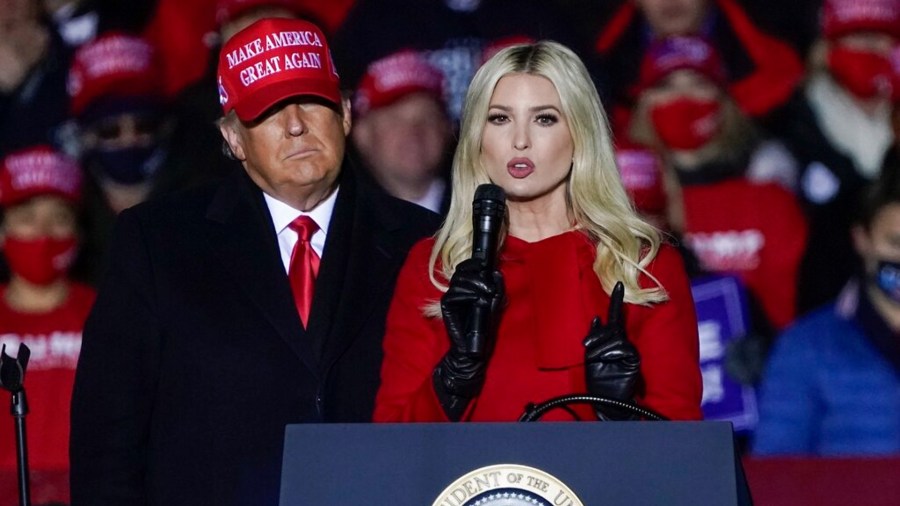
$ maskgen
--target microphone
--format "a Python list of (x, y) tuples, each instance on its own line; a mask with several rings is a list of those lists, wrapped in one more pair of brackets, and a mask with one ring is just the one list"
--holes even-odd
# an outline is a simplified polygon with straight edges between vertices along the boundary
[[(499, 186), (487, 183), (479, 185), (475, 192), (473, 203), (473, 233), (472, 258), (481, 259), (489, 273), (495, 270), (499, 232), (505, 215), (505, 204), (506, 198), (504, 190)], [(470, 352), (477, 357), (485, 355), (486, 341), (489, 330), (490, 308), (476, 305), (473, 311), (466, 334)]]

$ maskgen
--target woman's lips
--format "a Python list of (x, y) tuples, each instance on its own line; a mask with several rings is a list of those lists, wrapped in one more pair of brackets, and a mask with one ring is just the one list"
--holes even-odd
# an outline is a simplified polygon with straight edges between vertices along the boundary
[(524, 158), (515, 158), (517, 159), (510, 160), (507, 165), (508, 173), (514, 178), (520, 179), (529, 176), (535, 169), (534, 163), (530, 159)]

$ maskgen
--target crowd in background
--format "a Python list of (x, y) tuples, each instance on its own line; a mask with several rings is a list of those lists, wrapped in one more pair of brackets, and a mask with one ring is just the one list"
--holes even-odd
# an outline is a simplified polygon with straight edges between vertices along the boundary
[[(503, 46), (551, 38), (572, 48), (586, 63), (603, 98), (615, 138), (620, 174), (638, 209), (678, 245), (693, 277), (733, 276), (748, 295), (749, 330), (729, 359), (729, 375), (760, 390), (760, 433), (747, 450), (766, 454), (900, 454), (900, 220), (893, 218), (900, 203), (900, 0), (602, 0), (140, 0), (125, 5), (109, 0), (0, 0), (0, 280), (0, 341), (13, 349), (23, 341), (33, 350), (27, 385), (32, 398), (31, 433), (59, 434), (60, 445), (32, 445), (32, 467), (65, 470), (68, 405), (82, 322), (90, 304), (117, 212), (148, 199), (218, 179), (241, 165), (225, 154), (215, 122), (220, 115), (215, 69), (220, 45), (240, 29), (264, 17), (303, 17), (319, 24), (333, 42), (333, 58), (353, 107), (352, 157), (388, 193), (443, 214), (449, 204), (449, 170), (465, 89), (478, 66)], [(0, 474), (15, 467), (11, 420), (0, 416)], [(860, 391), (877, 390), (873, 399)]]

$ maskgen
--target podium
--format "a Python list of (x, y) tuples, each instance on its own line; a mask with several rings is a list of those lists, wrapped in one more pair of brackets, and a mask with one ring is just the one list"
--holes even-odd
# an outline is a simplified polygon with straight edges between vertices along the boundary
[(385, 504), (395, 506), (427, 506), (538, 505), (561, 506), (665, 505), (670, 506), (708, 504), (724, 506), (749, 504), (749, 494), (734, 449), (731, 423), (724, 422), (545, 422), (533, 423), (306, 424), (290, 425), (286, 430), (280, 501), (281, 506)]

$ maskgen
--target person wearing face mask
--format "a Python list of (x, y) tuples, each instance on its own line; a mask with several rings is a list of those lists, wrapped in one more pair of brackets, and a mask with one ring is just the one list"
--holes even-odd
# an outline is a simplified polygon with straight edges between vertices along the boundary
[[(517, 419), (527, 404), (566, 394), (585, 392), (625, 402), (635, 401), (673, 419), (700, 419), (701, 378), (699, 369), (697, 323), (688, 281), (681, 258), (653, 227), (635, 213), (619, 177), (607, 121), (595, 87), (583, 63), (571, 50), (553, 41), (508, 46), (495, 54), (477, 72), (466, 95), (459, 140), (452, 168), (452, 196), (448, 217), (436, 236), (414, 245), (399, 276), (386, 327), (381, 382), (375, 405), (374, 421), (511, 421)], [(496, 269), (473, 257), (473, 200), (477, 187), (489, 181), (506, 190), (506, 211), (498, 245)], [(545, 414), (547, 420), (631, 420), (629, 412), (598, 410), (582, 405)], [(472, 346), (466, 337), (466, 322), (478, 307), (491, 308), (485, 347)]]
[[(609, 93), (614, 100), (613, 121), (616, 129), (625, 128), (635, 98), (634, 89), (640, 78), (638, 66), (634, 65), (655, 41), (671, 36), (701, 36), (710, 42), (723, 57), (724, 77), (730, 93), (743, 112), (754, 118), (766, 118), (786, 103), (802, 80), (803, 66), (795, 48), (756, 23), (767, 18), (770, 12), (761, 17), (748, 15), (747, 10), (762, 2), (741, 2), (734, 0), (620, 0), (607, 3), (615, 6), (606, 10), (610, 14), (597, 32), (594, 51), (602, 67), (615, 70), (609, 72)], [(810, 23), (806, 23), (808, 9), (806, 0), (796, 0), (788, 5), (780, 5), (781, 13), (792, 13), (792, 34), (803, 34)], [(593, 9), (592, 17), (604, 10)]]
[[(768, 327), (785, 328), (796, 316), (795, 303), (797, 268), (806, 243), (806, 225), (800, 208), (792, 194), (779, 183), (751, 181), (746, 173), (772, 163), (771, 158), (758, 155), (766, 146), (747, 118), (741, 113), (726, 89), (723, 70), (717, 53), (711, 45), (700, 37), (673, 37), (658, 41), (649, 48), (641, 67), (640, 91), (629, 133), (633, 141), (656, 150), (675, 175), (674, 202), (670, 202), (670, 226), (682, 235), (685, 244), (697, 258), (701, 269), (709, 273), (735, 274), (742, 280), (761, 309), (755, 327), (764, 333)], [(790, 166), (790, 158), (777, 163)]]
[(900, 299), (900, 175), (900, 163), (895, 159), (884, 166), (879, 177), (866, 191), (852, 229), (853, 243), (861, 268), (835, 300), (811, 313), (779, 337), (773, 349), (763, 378), (759, 408), (760, 416), (752, 451), (759, 455), (808, 455), (819, 456), (884, 455), (900, 453)]
[[(68, 467), (69, 408), (83, 325), (94, 298), (94, 289), (68, 279), (68, 271), (78, 251), (77, 208), (81, 191), (81, 169), (74, 161), (45, 145), (38, 145), (11, 153), (0, 164), (0, 252), (11, 270), (8, 283), (0, 284), (0, 346), (6, 346), (6, 353), (16, 357), (20, 344), (25, 343), (31, 351), (25, 383), (29, 396), (30, 413), (27, 418), (29, 459), (33, 479), (32, 496), (36, 502), (68, 501)], [(0, 473), (12, 478), (16, 470), (15, 435), (12, 416), (0, 416)], [(0, 497), (15, 497), (14, 479), (0, 480)]]
[(822, 7), (820, 39), (810, 52), (807, 79), (781, 117), (771, 123), (772, 131), (784, 140), (800, 167), (797, 192), (809, 221), (810, 241), (801, 268), (798, 304), (800, 311), (810, 310), (834, 298), (851, 275), (854, 255), (849, 231), (859, 192), (878, 175), (883, 158), (893, 139), (891, 124), (891, 97), (896, 86), (891, 77), (890, 54), (897, 49), (900, 36), (900, 0), (826, 0)]
[(76, 266), (76, 274), (89, 280), (95, 280), (104, 256), (115, 218), (121, 211), (144, 201), (160, 191), (157, 187), (158, 176), (171, 161), (169, 155), (169, 135), (174, 126), (167, 109), (167, 100), (161, 90), (161, 80), (154, 48), (144, 39), (113, 30), (78, 48), (69, 71), (68, 84), (71, 112), (77, 124), (78, 146), (83, 167), (90, 176), (86, 186), (86, 225), (85, 264)]

